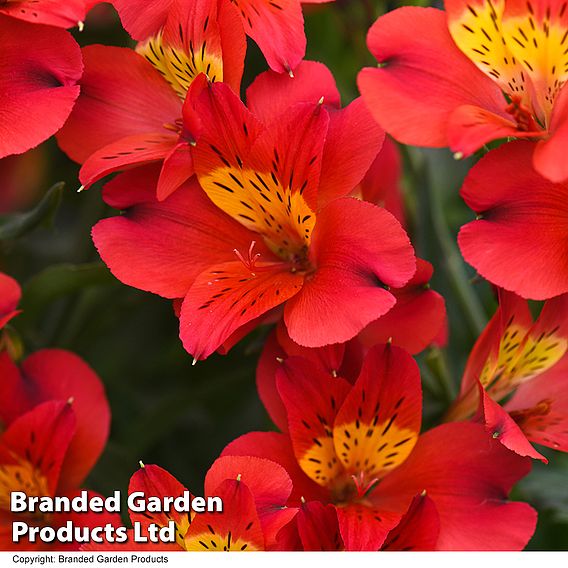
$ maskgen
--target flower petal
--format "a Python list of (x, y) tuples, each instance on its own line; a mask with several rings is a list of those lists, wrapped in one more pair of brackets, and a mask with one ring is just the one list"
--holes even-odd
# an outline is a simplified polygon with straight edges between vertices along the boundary
[(277, 72), (289, 72), (297, 66), (305, 55), (306, 41), (304, 30), (304, 22), (301, 7), (299, 0), (272, 0), (268, 2), (261, 0), (236, 0), (234, 2), (241, 12), (246, 33), (257, 43), (264, 55), (270, 67)]
[(360, 96), (344, 109), (330, 112), (330, 121), (324, 150), (318, 195), (318, 208), (323, 207), (335, 198), (342, 197), (352, 192), (362, 180), (381, 149), (384, 139), (384, 131), (376, 124)]
[(470, 171), (460, 193), (469, 206), (482, 217), (462, 227), (458, 238), (463, 257), (492, 283), (525, 297), (533, 299), (545, 299), (568, 291), (568, 222), (567, 187), (550, 182), (538, 175), (531, 165), (534, 146), (529, 142), (520, 141), (507, 144), (489, 153)]
[(19, 285), (15, 280), (4, 273), (0, 272), (0, 330), (18, 313), (17, 306), (21, 297), (21, 289)]
[(440, 426), (423, 434), (408, 460), (384, 479), (372, 494), (372, 500), (378, 506), (393, 510), (406, 509), (410, 500), (424, 491), (433, 501), (437, 508), (440, 519), (440, 533), (437, 550), (522, 550), (533, 534), (536, 523), (536, 512), (526, 503), (507, 502), (507, 496), (513, 485), (530, 471), (531, 464), (530, 459), (520, 457), (506, 449), (496, 440), (489, 438), (483, 426), (470, 423), (453, 423)]
[(370, 350), (366, 356), (360, 376), (340, 407), (333, 428), (333, 444), (345, 470), (352, 475), (362, 475), (367, 482), (382, 478), (390, 471), (398, 467), (407, 459), (418, 439), (420, 430), (422, 401), (420, 375), (417, 365), (410, 355), (400, 348), (388, 345), (378, 345)]
[(69, 115), (79, 94), (78, 82), (83, 71), (80, 49), (70, 34), (64, 30), (42, 25), (35, 25), (0, 14), (0, 26), (2, 33), (0, 40), (0, 98), (2, 102), (0, 110), (0, 158), (13, 154), (20, 154), (38, 145), (59, 130)]
[(334, 378), (313, 362), (299, 357), (292, 357), (285, 361), (277, 373), (277, 384), (279, 393), (287, 412), (289, 433), (297, 460), (304, 472), (313, 480), (324, 487), (332, 486), (338, 476), (344, 472), (333, 440), (333, 427), (337, 413), (350, 389), (349, 383), (340, 377)]
[(103, 260), (117, 278), (126, 284), (170, 298), (183, 298), (198, 275), (210, 265), (235, 259), (234, 249), (247, 250), (250, 245), (251, 233), (212, 204), (194, 179), (186, 183), (166, 200), (158, 202), (155, 196), (155, 189), (160, 168), (138, 168), (118, 176), (105, 187), (105, 198), (111, 205), (121, 208), (129, 208), (125, 215), (102, 220), (92, 229), (93, 239)]
[(439, 147), (448, 145), (447, 125), (450, 114), (457, 107), (468, 104), (478, 106), (498, 114), (504, 111), (504, 101), (499, 87), (474, 66), (472, 62), (457, 48), (448, 31), (445, 12), (432, 8), (404, 7), (388, 13), (380, 18), (371, 29), (368, 36), (369, 48), (380, 64), (380, 69), (364, 68), (358, 76), (359, 89), (372, 114), (388, 133), (404, 144)]
[(418, 353), (437, 340), (447, 321), (445, 302), (442, 296), (428, 287), (433, 270), (432, 266), (424, 260), (418, 259), (417, 264), (417, 272), (408, 284), (402, 288), (391, 290), (396, 299), (396, 304), (389, 312), (370, 324), (359, 334), (359, 338), (362, 343), (370, 347), (379, 343), (385, 343), (389, 341), (413, 354)]
[(195, 279), (183, 302), (180, 319), (180, 336), (186, 349), (196, 360), (205, 359), (221, 346), (237, 329), (281, 304), (299, 292), (305, 277), (292, 271), (282, 262), (260, 262), (251, 268), (238, 260), (210, 266)]
[(439, 516), (434, 502), (426, 495), (418, 495), (413, 500), (408, 510), (402, 518), (399, 524), (389, 533), (381, 550), (404, 551), (431, 551), (435, 550), (439, 534), (440, 526)]
[(98, 45), (91, 45), (82, 50), (85, 70), (81, 83), (81, 94), (66, 124), (57, 137), (60, 147), (75, 161), (82, 163), (94, 152), (125, 137), (150, 133), (173, 134), (163, 126), (172, 125), (181, 117), (182, 102), (162, 76), (142, 57), (130, 49)]
[(246, 91), (247, 106), (255, 116), (265, 123), (271, 122), (281, 116), (291, 107), (300, 102), (318, 103), (323, 97), (326, 107), (340, 108), (340, 97), (335, 80), (331, 72), (324, 64), (313, 61), (303, 61), (295, 68), (293, 78), (285, 73), (280, 73), (270, 70), (258, 75)]
[(197, 515), (194, 521), (189, 528), (185, 538), (185, 546), (187, 551), (260, 551), (265, 549), (263, 533), (256, 509), (253, 495), (245, 482), (234, 479), (225, 479), (214, 491), (212, 495), (220, 498), (223, 503), (223, 512), (207, 512)]
[[(136, 492), (142, 492), (146, 500), (152, 497), (158, 497), (162, 502), (165, 497), (177, 498), (182, 497), (187, 489), (170, 473), (158, 466), (149, 464), (143, 466), (131, 477), (128, 490), (129, 495)], [(176, 508), (172, 507), (170, 511), (161, 512), (146, 511), (141, 513), (129, 511), (132, 523), (139, 523), (142, 528), (146, 529), (151, 525), (156, 525), (160, 527), (168, 526), (170, 521), (174, 521), (176, 528), (176, 541), (179, 546), (183, 546), (186, 533), (195, 514), (179, 512)]]
[(0, 9), (0, 13), (36, 24), (43, 24), (66, 28), (74, 27), (85, 20), (86, 12), (85, 0), (66, 0), (64, 3), (59, 0), (25, 0), (14, 2), (6, 2)]
[(216, 495), (213, 488), (217, 488), (227, 479), (238, 480), (246, 485), (252, 494), (264, 536), (265, 546), (270, 549), (276, 542), (276, 535), (296, 514), (296, 509), (285, 507), (292, 490), (292, 482), (286, 471), (278, 463), (257, 457), (247, 456), (223, 456), (216, 460), (206, 475), (205, 484), (205, 490), (206, 494)]

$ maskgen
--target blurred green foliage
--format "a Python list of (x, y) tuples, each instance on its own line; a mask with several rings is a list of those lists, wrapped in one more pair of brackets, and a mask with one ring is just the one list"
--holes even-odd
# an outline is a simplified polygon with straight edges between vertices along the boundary
[[(273, 428), (254, 389), (255, 367), (267, 330), (258, 330), (224, 357), (215, 356), (193, 367), (178, 338), (178, 321), (169, 302), (127, 287), (116, 281), (99, 259), (90, 239), (90, 229), (97, 221), (111, 213), (101, 200), (99, 184), (86, 192), (78, 193), (78, 166), (66, 159), (52, 139), (44, 145), (50, 163), (45, 178), (45, 187), (64, 181), (65, 189), (56, 184), (30, 212), (0, 219), (0, 267), (24, 284), (23, 314), (12, 323), (22, 338), (28, 353), (48, 346), (75, 350), (96, 369), (106, 386), (113, 414), (111, 437), (104, 454), (88, 480), (89, 486), (106, 494), (117, 488), (125, 491), (139, 460), (164, 466), (196, 493), (201, 492), (204, 474), (227, 442), (248, 431)], [(435, 265), (433, 288), (445, 296), (450, 320), (450, 340), (447, 350), (427, 352), (419, 357), (425, 385), (425, 428), (434, 425), (457, 390), (468, 352), (497, 305), (489, 285), (481, 281), (462, 260), (455, 241), (459, 227), (474, 217), (459, 197), (458, 189), (473, 160), (455, 161), (447, 150), (428, 151), (404, 147), (405, 193), (411, 235), (419, 255)], [(334, 73), (345, 104), (357, 96), (356, 77), (360, 67), (375, 64), (365, 45), (366, 31), (379, 14), (396, 7), (396, 3), (383, 3), (372, 0), (339, 0), (334, 4), (305, 7), (309, 58), (324, 62)], [(568, 457), (546, 449), (550, 465), (535, 464), (534, 471), (515, 489), (514, 498), (527, 500), (539, 510), (539, 525), (530, 549), (568, 550)], [(133, 45), (113, 12), (104, 18), (87, 20), (85, 31), (74, 35), (83, 46), (92, 43), (126, 46)], [(250, 41), (243, 88), (267, 67), (257, 47)]]

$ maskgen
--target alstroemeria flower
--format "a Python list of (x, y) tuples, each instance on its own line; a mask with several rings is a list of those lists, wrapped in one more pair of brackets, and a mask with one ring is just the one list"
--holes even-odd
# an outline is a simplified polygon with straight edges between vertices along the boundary
[[(178, 4), (167, 13), (167, 17), (151, 36), (138, 44), (136, 50), (98, 45), (83, 48), (85, 71), (81, 84), (81, 95), (70, 118), (58, 136), (59, 145), (74, 160), (83, 164), (79, 176), (85, 189), (112, 172), (154, 162), (163, 164), (157, 192), (159, 199), (167, 197), (194, 173), (191, 149), (199, 132), (198, 118), (193, 114), (191, 102), (201, 84), (194, 80), (203, 73), (211, 82), (224, 81), (239, 91), (246, 49), (245, 35), (236, 9), (227, 1), (197, 0)], [(148, 10), (144, 7), (139, 11), (144, 16)], [(186, 127), (181, 122), (185, 115)]]
[[(252, 457), (222, 457), (215, 461), (206, 475), (204, 487), (204, 497), (221, 497), (224, 511), (202, 513), (173, 511), (160, 513), (148, 512), (140, 513), (130, 512), (131, 523), (140, 523), (143, 532), (151, 524), (166, 528), (172, 520), (175, 524), (176, 534), (176, 543), (136, 543), (133, 539), (133, 530), (128, 530), (129, 539), (126, 543), (100, 545), (92, 544), (84, 546), (82, 550), (152, 550), (224, 552), (235, 551), (259, 551), (272, 549), (275, 545), (277, 533), (296, 515), (296, 509), (285, 507), (292, 490), (292, 483), (286, 471), (279, 465), (268, 460)], [(141, 469), (131, 477), (128, 493), (143, 492), (146, 499), (150, 497), (181, 497), (187, 489), (174, 477), (158, 465), (142, 465)]]
[[(249, 105), (257, 111), (254, 116), (225, 83), (209, 86), (196, 103), (204, 129), (193, 154), (199, 183), (191, 182), (162, 203), (147, 200), (152, 181), (147, 172), (134, 181), (133, 176), (111, 181), (106, 201), (121, 209), (136, 204), (127, 216), (101, 221), (92, 232), (101, 256), (116, 276), (126, 283), (171, 298), (185, 298), (181, 310), (181, 336), (185, 347), (197, 360), (206, 358), (245, 325), (250, 325), (284, 303), (284, 319), (291, 338), (302, 345), (317, 346), (348, 340), (391, 308), (397, 300), (386, 288), (403, 286), (415, 272), (415, 258), (406, 234), (391, 214), (375, 205), (344, 197), (356, 187), (381, 147), (382, 133), (373, 123), (360, 99), (341, 111), (319, 105), (318, 98), (336, 87), (305, 81), (305, 90), (275, 92), (269, 89), (275, 80), (293, 83), (300, 79), (268, 75), (249, 92)], [(330, 72), (316, 63), (308, 66), (324, 80)], [(293, 104), (303, 98), (313, 102)]]
[[(20, 154), (38, 145), (59, 130), (69, 115), (79, 94), (79, 82), (82, 72), (81, 50), (71, 35), (65, 30), (39, 24), (35, 25), (0, 13), (0, 122), (0, 158), (14, 154)], [(0, 8), (1, 13), (7, 8)]]
[(568, 74), (565, 43), (568, 30), (568, 16), (564, 4), (547, 0), (445, 0), (446, 13), (432, 8), (405, 7), (382, 16), (369, 31), (368, 46), (380, 63), (379, 69), (364, 69), (359, 76), (359, 85), (364, 98), (380, 124), (397, 139), (405, 143), (423, 146), (448, 146), (459, 156), (469, 155), (491, 140), (512, 137), (534, 139), (532, 160), (537, 171), (550, 180), (559, 181), (568, 178), (568, 171), (564, 154), (568, 130), (565, 118), (568, 101), (568, 90), (563, 88)]
[(470, 171), (461, 190), (461, 195), (470, 208), (477, 212), (477, 219), (462, 227), (458, 239), (463, 257), (486, 279), (498, 286), (514, 292), (526, 298), (541, 300), (568, 292), (568, 183), (553, 183), (539, 175), (529, 161), (533, 150), (531, 142), (517, 141), (502, 146), (483, 157)]
[[(278, 72), (292, 72), (305, 56), (306, 42), (301, 4), (317, 4), (334, 0), (231, 0), (238, 12), (246, 32), (259, 46), (271, 68)], [(110, 0), (119, 13), (124, 27), (135, 40), (143, 40), (157, 32), (166, 20), (170, 12), (180, 8), (188, 0), (166, 0), (148, 5), (147, 0)], [(211, 4), (219, 0), (206, 0)]]
[[(115, 516), (90, 513), (70, 514), (19, 514), (10, 512), (10, 491), (25, 491), (28, 496), (76, 496), (81, 484), (101, 454), (109, 432), (110, 414), (102, 383), (92, 369), (75, 354), (58, 350), (43, 350), (25, 359), (20, 370), (5, 352), (0, 354), (0, 476), (0, 547), (4, 550), (17, 550), (50, 548), (49, 544), (24, 542), (12, 543), (12, 521), (23, 520), (34, 526), (61, 526), (70, 519), (78, 526), (98, 526), (107, 522), (117, 523)], [(57, 548), (78, 548), (78, 544), (59, 544)]]
[(568, 296), (564, 295), (547, 301), (534, 324), (527, 302), (514, 294), (500, 291), (500, 306), (473, 348), (465, 370), (459, 395), (447, 415), (447, 420), (462, 420), (473, 416), (477, 409), (489, 432), (505, 446), (513, 451), (539, 459), (544, 459), (528, 441), (568, 452)]
[(418, 368), (413, 359), (400, 348), (389, 345), (372, 348), (366, 356), (360, 373), (353, 385), (340, 376), (332, 376), (320, 365), (304, 358), (292, 357), (283, 361), (276, 380), (278, 393), (286, 410), (288, 434), (252, 432), (234, 441), (224, 450), (223, 455), (257, 456), (278, 462), (288, 471), (295, 485), (291, 503), (318, 501), (334, 505), (342, 542), (347, 550), (378, 550), (386, 541), (387, 536), (402, 520), (414, 498), (425, 492), (437, 510), (439, 523), (436, 548), (440, 550), (507, 550), (524, 548), (534, 530), (536, 518), (534, 510), (526, 504), (507, 502), (507, 496), (513, 485), (530, 470), (530, 459), (514, 455), (490, 437), (481, 425), (468, 423), (445, 424), (420, 435), (421, 419), (421, 386)]
[(276, 376), (282, 360), (291, 357), (300, 357), (310, 360), (324, 368), (329, 375), (342, 377), (353, 384), (359, 375), (365, 354), (376, 344), (389, 342), (411, 353), (418, 353), (430, 344), (444, 342), (447, 323), (443, 297), (424, 285), (431, 274), (431, 266), (425, 261), (418, 259), (417, 275), (403, 289), (391, 291), (397, 298), (397, 303), (388, 313), (369, 325), (356, 337), (345, 343), (336, 343), (319, 348), (302, 347), (290, 339), (283, 321), (279, 322), (275, 329), (267, 338), (256, 369), (256, 382), (259, 395), (270, 417), (282, 432), (287, 431), (286, 411), (276, 388)]
[(0, 13), (22, 20), (36, 24), (45, 24), (65, 28), (69, 28), (82, 25), (85, 19), (87, 11), (97, 2), (83, 0), (4, 0), (0, 5)]

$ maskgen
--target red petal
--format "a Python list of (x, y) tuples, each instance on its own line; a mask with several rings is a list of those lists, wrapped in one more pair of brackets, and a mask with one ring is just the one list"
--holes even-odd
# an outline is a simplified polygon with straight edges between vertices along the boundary
[(109, 0), (113, 5), (119, 14), (123, 26), (135, 40), (144, 40), (149, 36), (154, 35), (165, 25), (169, 11), (178, 0)]
[(283, 114), (291, 107), (300, 102), (318, 103), (323, 97), (325, 106), (340, 108), (340, 97), (335, 80), (331, 72), (324, 64), (313, 61), (303, 61), (295, 68), (293, 78), (285, 73), (280, 73), (270, 70), (260, 74), (256, 78), (246, 91), (248, 108), (264, 123), (270, 122)]
[(21, 297), (21, 289), (18, 283), (12, 278), (7, 275), (0, 272), (0, 331), (18, 312), (16, 309)]
[(208, 512), (197, 515), (191, 525), (186, 535), (185, 542), (186, 549), (192, 551), (253, 551), (264, 550), (264, 539), (253, 496), (246, 483), (232, 479), (225, 479), (209, 496), (215, 496), (221, 498), (223, 505), (223, 512)]
[(79, 176), (84, 188), (88, 189), (92, 184), (113, 172), (164, 160), (175, 150), (178, 139), (176, 135), (157, 133), (137, 134), (123, 138), (104, 147), (92, 154), (83, 164)]
[(168, 197), (191, 177), (194, 173), (194, 169), (190, 146), (187, 142), (182, 141), (177, 144), (165, 158), (160, 175), (157, 188), (157, 198), (161, 201)]
[(382, 549), (396, 551), (431, 551), (435, 550), (438, 539), (440, 526), (439, 516), (434, 502), (426, 495), (421, 495), (414, 498), (408, 510), (402, 518), (400, 522), (388, 535)]
[(511, 399), (503, 405), (505, 409), (520, 427), (527, 438), (532, 442), (563, 451), (568, 451), (568, 389), (566, 383), (568, 372), (567, 363), (568, 359), (565, 357), (548, 371), (519, 387)]
[(278, 463), (257, 457), (247, 456), (226, 456), (216, 460), (207, 473), (205, 481), (205, 493), (209, 495), (216, 495), (215, 490), (227, 479), (238, 479), (247, 486), (253, 497), (265, 540), (265, 545), (268, 549), (276, 544), (276, 534), (297, 514), (295, 509), (285, 507), (292, 490), (292, 482), (286, 471)]
[(296, 273), (292, 273), (283, 262), (259, 262), (252, 270), (239, 261), (235, 261), (211, 266), (196, 278), (188, 292), (183, 303), (180, 320), (180, 333), (185, 349), (197, 360), (206, 358), (223, 344), (237, 329), (279, 305), (298, 293), (302, 286), (304, 277)]
[(450, 114), (461, 105), (474, 105), (499, 114), (503, 112), (505, 104), (500, 88), (487, 77), (457, 48), (448, 31), (445, 12), (433, 8), (403, 7), (380, 17), (371, 29), (368, 36), (369, 49), (381, 64), (379, 69), (364, 68), (358, 76), (359, 88), (375, 119), (394, 137), (405, 144), (440, 147), (448, 145), (447, 127)]
[(541, 130), (530, 132), (520, 131), (510, 119), (475, 105), (464, 105), (457, 108), (450, 116), (448, 128), (448, 144), (452, 151), (460, 154), (464, 157), (469, 156), (489, 142), (500, 138), (517, 137), (540, 137), (544, 134)]
[(302, 471), (294, 454), (290, 440), (287, 435), (274, 432), (252, 432), (239, 437), (224, 448), (221, 456), (253, 456), (269, 460), (282, 466), (293, 481), (293, 491), (289, 501), (293, 504), (299, 504), (302, 496), (307, 500), (330, 500), (328, 491), (315, 483)]
[(401, 184), (402, 180), (402, 168), (400, 152), (397, 145), (390, 137), (386, 137), (382, 147), (360, 185), (361, 197), (365, 200), (385, 208), (405, 227), (406, 226), (403, 197)]
[[(3, 433), (0, 442), (0, 462), (3, 467), (2, 475), (7, 477), (12, 483), (10, 490), (25, 490), (30, 495), (45, 496), (53, 496), (57, 488), (61, 467), (75, 430), (75, 419), (70, 405), (65, 402), (54, 401), (43, 403), (14, 420)], [(10, 471), (10, 466), (29, 464), (33, 471), (39, 472), (45, 483), (36, 475), (29, 478), (30, 473), (26, 472), (15, 473)], [(26, 488), (25, 483), (31, 486)]]
[(344, 546), (340, 534), (336, 508), (330, 504), (327, 505), (317, 501), (313, 501), (305, 504), (300, 508), (296, 517), (297, 526), (302, 545), (303, 551), (336, 551), (343, 550)]
[(102, 382), (93, 370), (80, 358), (71, 352), (60, 350), (42, 350), (30, 356), (22, 365), (22, 378), (31, 401), (36, 402), (51, 400), (73, 400), (72, 406), (76, 419), (76, 430), (66, 455), (61, 474), (60, 484), (63, 488), (79, 486), (97, 461), (107, 441), (110, 424), (110, 411)]
[(36, 146), (59, 130), (69, 115), (79, 94), (78, 82), (82, 73), (81, 53), (77, 44), (68, 32), (51, 27), (31, 24), (0, 15), (0, 26), (2, 33), (0, 41), (0, 97), (2, 104), (0, 111), (0, 158), (13, 154), (19, 154)]
[(277, 373), (277, 386), (288, 416), (288, 428), (296, 457), (303, 471), (312, 479), (324, 487), (331, 487), (335, 481), (344, 471), (336, 451), (332, 431), (338, 410), (350, 390), (350, 384), (340, 377), (334, 378), (313, 362), (299, 357), (292, 357), (285, 361)]
[(358, 98), (344, 109), (330, 113), (330, 122), (323, 155), (320, 183), (320, 189), (318, 193), (318, 207), (321, 208), (334, 199), (351, 193), (362, 180), (379, 152), (384, 140), (384, 131), (374, 121), (362, 98)]
[(367, 326), (359, 336), (361, 342), (370, 347), (379, 343), (385, 343), (391, 340), (393, 344), (402, 347), (411, 354), (419, 353), (436, 340), (447, 321), (445, 302), (442, 296), (429, 288), (428, 283), (432, 275), (432, 266), (426, 261), (418, 259), (416, 274), (405, 287), (391, 290), (396, 299), (396, 304), (389, 312)]
[(270, 417), (276, 426), (283, 432), (287, 432), (287, 417), (285, 408), (276, 386), (276, 373), (281, 364), (278, 359), (283, 359), (286, 355), (285, 351), (279, 346), (275, 331), (267, 339), (257, 366), (256, 373), (256, 383), (259, 396)]
[(285, 256), (286, 251), (291, 253), (303, 249), (315, 221), (314, 210), (321, 165), (321, 155), (328, 124), (328, 113), (318, 105), (299, 103), (289, 110), (284, 117), (265, 129), (227, 86), (219, 83), (206, 90), (196, 103), (196, 110), (202, 119), (203, 131), (194, 153), (196, 171), (201, 185), (212, 200), (223, 210), (251, 230), (261, 234), (272, 249)]
[(138, 203), (124, 215), (100, 221), (93, 229), (93, 239), (102, 258), (117, 278), (129, 285), (170, 298), (184, 297), (198, 275), (207, 267), (213, 264), (235, 259), (234, 249), (247, 250), (250, 245), (250, 232), (218, 209), (206, 196), (195, 180), (191, 180), (163, 202), (158, 202), (155, 197), (158, 170), (138, 168), (119, 176), (106, 186), (105, 199), (111, 204), (121, 208)]
[(240, 0), (236, 3), (242, 14), (246, 33), (257, 43), (264, 55), (270, 67), (277, 72), (288, 72), (296, 67), (305, 55), (306, 43), (303, 26), (304, 22), (301, 7), (299, 0), (280, 0), (269, 2), (261, 0)]
[(82, 49), (85, 71), (81, 83), (81, 94), (65, 126), (58, 135), (58, 141), (61, 147), (73, 160), (82, 163), (92, 154), (103, 147), (129, 136), (160, 132), (164, 134), (173, 134), (164, 128), (164, 124), (172, 124), (181, 117), (182, 102), (171, 87), (150, 63), (131, 49), (97, 45), (93, 45)]
[(453, 423), (440, 426), (422, 435), (412, 454), (405, 463), (383, 479), (372, 494), (372, 499), (376, 506), (390, 510), (404, 510), (412, 498), (425, 490), (436, 506), (440, 517), (440, 533), (437, 550), (520, 550), (526, 545), (534, 532), (536, 521), (536, 513), (528, 504), (507, 502), (507, 496), (513, 485), (530, 471), (530, 459), (520, 457), (506, 449), (497, 441), (489, 438), (483, 426), (470, 423)]
[(4, 350), (0, 352), (0, 375), (2, 379), (0, 382), (0, 423), (5, 426), (9, 424), (19, 416), (32, 408), (18, 366), (12, 360), (7, 351)]
[[(182, 497), (187, 489), (173, 476), (167, 471), (156, 465), (144, 465), (131, 477), (128, 490), (129, 495), (135, 492), (142, 492), (145, 500), (151, 497), (158, 497), (161, 501), (165, 497)], [(167, 526), (172, 519), (176, 525), (176, 542), (182, 547), (184, 537), (190, 525), (190, 513), (180, 513), (174, 507), (168, 512), (146, 512), (142, 513), (130, 512), (131, 523), (139, 522), (142, 527), (146, 528), (152, 524), (156, 524), (161, 527)]]
[(550, 121), (549, 132), (549, 138), (538, 142), (534, 151), (534, 167), (541, 175), (554, 182), (558, 183), (564, 181), (568, 178), (568, 171), (564, 151), (566, 147), (568, 134), (568, 89), (563, 88), (560, 92), (555, 101)]
[(310, 255), (317, 269), (312, 278), (307, 280), (302, 290), (285, 308), (285, 320), (289, 335), (298, 344), (309, 347), (320, 347), (327, 344), (347, 341), (356, 335), (369, 323), (387, 312), (395, 303), (394, 297), (383, 286), (403, 286), (414, 274), (416, 266), (413, 251), (407, 236), (394, 217), (385, 210), (368, 203), (349, 198), (340, 198), (329, 204), (319, 215), (312, 239)]
[(85, 20), (86, 13), (85, 0), (67, 0), (63, 2), (60, 0), (24, 0), (16, 2), (8, 2), (6, 6), (0, 7), (0, 14), (4, 14), (36, 24), (46, 24), (52, 26), (67, 28), (73, 27)]
[(357, 349), (358, 345), (338, 343), (315, 349), (311, 349), (299, 346), (290, 339), (281, 319), (276, 330), (267, 339), (257, 367), (256, 379), (260, 398), (272, 419), (281, 431), (286, 432), (288, 428), (286, 413), (276, 386), (276, 374), (282, 363), (287, 357), (296, 356), (312, 361), (331, 375), (339, 375), (345, 378), (350, 382), (354, 382), (359, 373), (363, 354)]
[(349, 551), (375, 551), (380, 549), (384, 542), (388, 534), (400, 521), (401, 514), (387, 511), (360, 504), (349, 504), (348, 506), (337, 508), (337, 512), (341, 535), (345, 545), (345, 549)]
[(489, 433), (494, 439), (498, 439), (505, 447), (521, 456), (528, 456), (535, 459), (539, 459), (546, 463), (549, 461), (538, 452), (535, 449), (528, 440), (527, 437), (515, 422), (503, 408), (488, 395), (481, 385), (478, 386), (482, 397), (482, 411), (486, 428)]
[(357, 476), (363, 474), (366, 483), (382, 478), (390, 471), (398, 467), (407, 459), (418, 439), (421, 423), (422, 396), (419, 370), (414, 360), (402, 349), (388, 345), (379, 345), (369, 351), (365, 358), (361, 374), (346, 397), (337, 414), (333, 428), (333, 442), (338, 456), (347, 472)]
[(531, 166), (534, 144), (519, 141), (507, 144), (487, 154), (470, 172), (461, 190), (461, 195), (469, 206), (483, 217), (464, 226), (459, 233), (459, 244), (466, 261), (473, 265), (490, 282), (527, 298), (545, 299), (568, 291), (568, 207), (566, 197), (568, 190), (564, 185), (554, 184), (541, 177)]

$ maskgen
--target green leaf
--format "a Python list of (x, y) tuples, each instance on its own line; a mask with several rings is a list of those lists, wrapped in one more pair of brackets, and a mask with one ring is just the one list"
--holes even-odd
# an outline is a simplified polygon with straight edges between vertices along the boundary
[(5, 240), (19, 238), (33, 231), (40, 226), (48, 226), (52, 223), (59, 206), (62, 197), (64, 186), (64, 182), (59, 182), (50, 188), (42, 199), (34, 208), (27, 212), (0, 218), (0, 241)]
[(539, 511), (545, 509), (553, 512), (553, 519), (557, 522), (561, 522), (568, 523), (568, 494), (567, 490), (568, 482), (568, 462), (565, 457), (558, 454), (553, 454), (551, 464), (549, 465), (535, 464), (530, 475), (528, 476), (519, 483), (518, 487), (522, 494), (523, 499), (528, 499)]
[(59, 298), (70, 295), (89, 287), (107, 284), (116, 282), (107, 267), (101, 262), (94, 262), (78, 265), (65, 263), (49, 267), (36, 275), (24, 286), (21, 306), (24, 317), (33, 317)]

